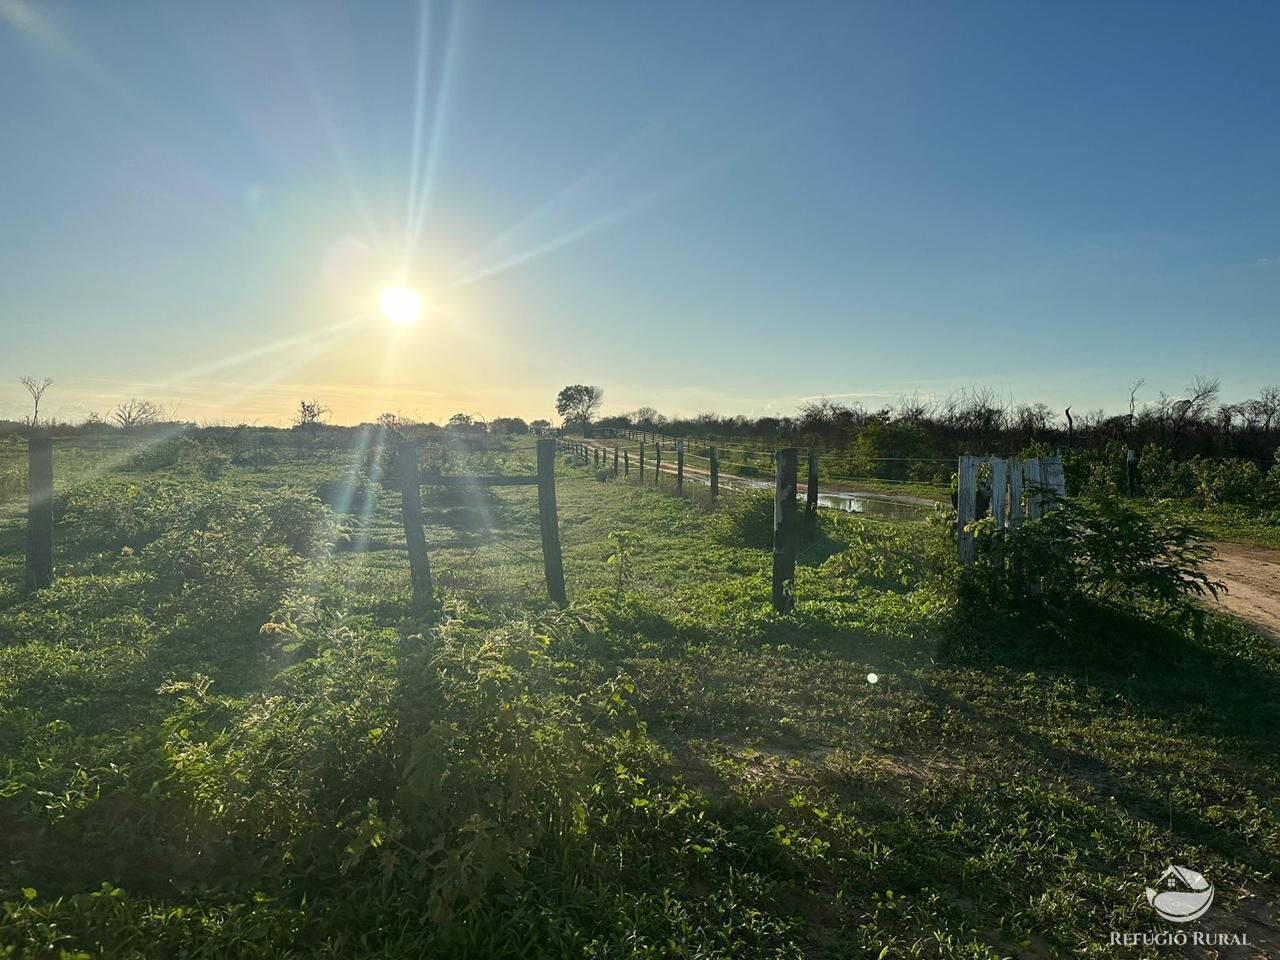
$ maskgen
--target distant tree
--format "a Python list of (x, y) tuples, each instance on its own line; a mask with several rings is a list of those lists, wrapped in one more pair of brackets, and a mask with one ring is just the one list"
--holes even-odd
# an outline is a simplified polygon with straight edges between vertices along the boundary
[(314, 429), (320, 426), (331, 411), (328, 407), (313, 399), (300, 401), (293, 423), (294, 429)]
[(528, 423), (519, 417), (499, 417), (490, 422), (489, 427), (490, 432), (496, 435), (504, 435), (508, 436), (528, 433), (530, 429)]
[(1145, 378), (1139, 378), (1129, 386), (1129, 408), (1127, 429), (1131, 434), (1136, 421), (1137, 395), (1138, 391), (1145, 385)]
[(456, 413), (451, 416), (447, 422), (446, 427), (458, 430), (463, 430), (471, 428), (474, 424), (474, 419), (471, 415), (463, 413)]
[(384, 412), (377, 417), (376, 423), (385, 430), (392, 431), (398, 431), (414, 424), (412, 419), (405, 417), (398, 413)]
[(1257, 399), (1248, 401), (1244, 406), (1252, 423), (1261, 429), (1265, 436), (1269, 436), (1273, 428), (1280, 420), (1280, 385), (1271, 385), (1263, 387)]
[(549, 420), (545, 419), (536, 419), (530, 422), (529, 426), (530, 430), (536, 433), (540, 433), (548, 429), (551, 425)]
[(603, 400), (603, 391), (602, 387), (577, 384), (564, 387), (557, 396), (556, 407), (558, 413), (566, 425), (573, 424), (589, 425), (599, 410)]
[(656, 409), (650, 406), (642, 406), (635, 411), (631, 416), (634, 423), (638, 426), (649, 427), (663, 423), (663, 418)]
[(137, 427), (151, 425), (161, 421), (162, 411), (159, 405), (149, 400), (132, 399), (117, 406), (110, 416), (117, 425), (126, 430)]
[(54, 380), (48, 377), (42, 378), (37, 378), (29, 376), (23, 376), (19, 380), (33, 399), (33, 413), (28, 423), (33, 426), (37, 424), (41, 399), (45, 391), (54, 384)]

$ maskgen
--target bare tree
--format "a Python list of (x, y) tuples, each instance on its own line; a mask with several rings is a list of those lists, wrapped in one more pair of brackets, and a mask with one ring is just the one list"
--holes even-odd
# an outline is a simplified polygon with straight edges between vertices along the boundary
[(126, 403), (121, 404), (111, 413), (111, 417), (123, 430), (157, 423), (161, 418), (162, 411), (158, 404), (148, 400), (131, 399)]
[(1145, 378), (1139, 378), (1129, 386), (1129, 402), (1128, 429), (1131, 434), (1135, 425), (1136, 403), (1136, 396), (1139, 389), (1145, 385)]
[(1262, 388), (1257, 399), (1250, 400), (1243, 406), (1252, 422), (1262, 430), (1264, 436), (1269, 437), (1273, 428), (1280, 420), (1280, 385), (1269, 385)]
[(330, 408), (313, 399), (300, 401), (297, 413), (295, 415), (293, 425), (295, 429), (313, 429), (322, 424), (325, 418), (330, 412)]
[(23, 375), (19, 380), (33, 399), (33, 413), (28, 423), (33, 426), (37, 423), (41, 399), (45, 391), (54, 384), (54, 380), (48, 377), (38, 378)]
[(650, 406), (642, 406), (628, 416), (636, 426), (648, 427), (662, 422), (662, 417), (656, 409)]
[(919, 424), (931, 418), (936, 408), (936, 404), (930, 400), (921, 398), (917, 390), (909, 396), (904, 394), (899, 396), (896, 407), (896, 419), (908, 423)]

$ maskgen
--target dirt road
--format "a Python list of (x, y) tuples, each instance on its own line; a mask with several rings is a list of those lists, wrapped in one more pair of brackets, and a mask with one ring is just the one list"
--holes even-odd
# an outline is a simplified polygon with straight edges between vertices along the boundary
[(1206, 569), (1210, 576), (1226, 582), (1229, 592), (1219, 598), (1219, 602), (1222, 608), (1250, 622), (1276, 640), (1280, 642), (1280, 551), (1228, 542), (1217, 542), (1213, 544), (1218, 553), (1218, 560)]

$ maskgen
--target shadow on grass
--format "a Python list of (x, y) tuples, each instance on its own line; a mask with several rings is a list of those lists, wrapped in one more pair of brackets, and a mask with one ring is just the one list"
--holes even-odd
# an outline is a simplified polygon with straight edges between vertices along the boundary
[(985, 608), (960, 608), (939, 652), (942, 664), (985, 670), (997, 668), (1065, 676), (1119, 696), (1143, 712), (1185, 729), (1188, 734), (1236, 737), (1270, 753), (1280, 752), (1280, 653), (1251, 644), (1248, 632), (1225, 617), (1208, 616), (1196, 635), (1101, 604), (1079, 602), (1049, 614), (1043, 606), (1000, 612)]

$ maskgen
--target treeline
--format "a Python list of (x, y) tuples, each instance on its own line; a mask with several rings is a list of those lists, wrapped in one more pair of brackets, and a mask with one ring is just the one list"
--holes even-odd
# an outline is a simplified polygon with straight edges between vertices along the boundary
[(345, 438), (380, 429), (420, 441), (424, 440), (467, 437), (507, 437), (536, 433), (551, 426), (548, 420), (527, 421), (519, 417), (500, 417), (489, 420), (464, 414), (456, 414), (442, 425), (427, 421), (418, 421), (398, 414), (384, 413), (374, 421), (351, 425), (330, 424), (316, 415), (317, 406), (305, 402), (302, 406), (303, 414), (311, 419), (298, 419), (289, 427), (269, 426), (245, 423), (231, 425), (170, 419), (158, 417), (124, 424), (95, 417), (73, 422), (48, 417), (34, 424), (29, 420), (0, 420), (0, 437), (21, 436), (42, 432), (69, 437), (102, 437), (125, 436), (141, 438), (164, 438), (180, 435), (189, 435), (212, 439), (251, 435), (277, 436), (281, 442), (306, 438), (322, 441), (326, 438), (340, 445)]
[(639, 427), (672, 435), (776, 445), (815, 445), (834, 451), (864, 446), (866, 456), (916, 458), (1015, 453), (1036, 444), (1053, 449), (1102, 451), (1118, 441), (1137, 451), (1153, 443), (1170, 451), (1176, 458), (1232, 457), (1269, 465), (1280, 442), (1280, 386), (1263, 387), (1256, 398), (1235, 402), (1222, 402), (1219, 380), (1199, 377), (1179, 395), (1162, 394), (1144, 403), (1140, 398), (1143, 381), (1130, 385), (1126, 412), (1054, 410), (1044, 404), (1006, 404), (992, 388), (970, 387), (938, 401), (907, 397), (892, 405), (871, 409), (824, 398), (803, 403), (794, 416), (752, 418), (705, 413), (692, 418), (667, 418), (651, 407), (595, 421), (597, 427)]

